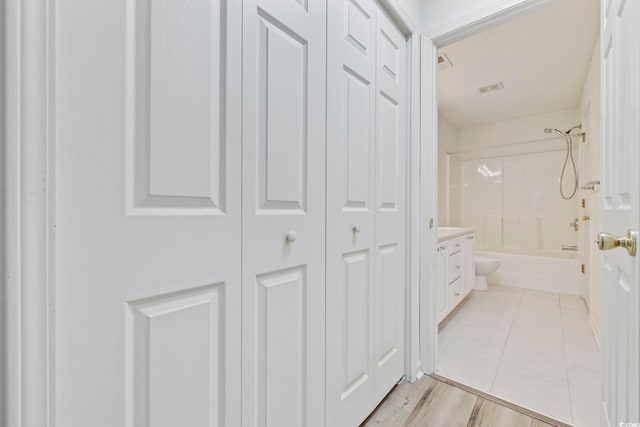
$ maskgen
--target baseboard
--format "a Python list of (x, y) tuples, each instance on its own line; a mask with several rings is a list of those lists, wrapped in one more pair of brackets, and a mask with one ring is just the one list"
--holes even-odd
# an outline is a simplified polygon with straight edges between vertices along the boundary
[(488, 277), (488, 282), (492, 284), (507, 286), (515, 286), (534, 290), (574, 295), (581, 295), (581, 285), (577, 279), (567, 278), (556, 279), (549, 276), (543, 275), (524, 274), (513, 272), (498, 271)]

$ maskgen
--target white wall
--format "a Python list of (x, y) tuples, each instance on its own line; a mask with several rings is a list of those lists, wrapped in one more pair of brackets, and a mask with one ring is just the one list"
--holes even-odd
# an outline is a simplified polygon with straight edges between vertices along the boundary
[[(581, 122), (578, 110), (573, 109), (525, 117), (462, 129), (458, 130), (458, 146), (460, 163), (461, 189), (460, 205), (450, 204), (450, 218), (460, 218), (459, 222), (451, 221), (451, 225), (476, 227), (476, 244), (479, 250), (502, 251), (532, 255), (575, 258), (576, 252), (561, 252), (561, 244), (578, 245), (578, 233), (568, 227), (568, 223), (578, 216), (579, 197), (575, 197), (567, 202), (560, 197), (558, 183), (566, 152), (564, 139), (552, 138), (542, 130), (547, 127), (567, 129)], [(565, 193), (572, 184), (572, 177), (569, 171), (566, 177)]]
[(424, 11), (424, 0), (378, 0), (387, 13), (399, 17), (403, 22), (402, 27), (403, 31), (408, 31), (419, 33), (423, 25)]
[(423, 14), (423, 0), (396, 0), (397, 4), (401, 7), (419, 28), (422, 24)]
[[(564, 110), (529, 116), (477, 126), (459, 129), (459, 150), (464, 150), (477, 147), (485, 147), (518, 142), (539, 140), (548, 136), (543, 132), (544, 128), (550, 128), (567, 129), (581, 122), (578, 109)], [(548, 143), (541, 141), (531, 145), (528, 151), (538, 148), (548, 148), (561, 144), (562, 140)]]
[[(601, 108), (600, 85), (600, 44), (596, 42), (589, 70), (584, 87), (579, 108), (582, 119), (583, 127), (587, 134), (586, 144), (581, 144), (581, 185), (589, 181), (602, 179), (601, 172), (601, 164), (602, 156), (600, 136), (600, 112)], [(585, 287), (583, 295), (589, 307), (591, 320), (595, 332), (599, 339), (601, 316), (601, 253), (596, 249), (594, 243), (597, 233), (601, 230), (603, 201), (602, 194), (597, 187), (597, 191), (581, 190), (580, 197), (585, 199), (585, 208), (581, 210), (580, 215), (588, 215), (592, 219), (588, 222), (582, 222), (584, 233), (581, 233), (581, 260), (586, 266), (586, 276)]]
[[(458, 159), (447, 155), (446, 152), (453, 152), (458, 150), (458, 129), (448, 120), (440, 114), (438, 122), (438, 226), (448, 226), (456, 224), (459, 220), (459, 192), (460, 172)], [(450, 217), (450, 205), (454, 205), (456, 214)]]

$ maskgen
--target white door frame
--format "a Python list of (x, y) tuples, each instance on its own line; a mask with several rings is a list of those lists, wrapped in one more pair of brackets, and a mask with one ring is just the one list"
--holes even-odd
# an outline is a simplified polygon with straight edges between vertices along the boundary
[[(437, 200), (438, 186), (438, 112), (437, 89), (437, 52), (438, 48), (462, 39), (503, 22), (516, 15), (554, 0), (509, 0), (498, 5), (478, 11), (428, 33), (423, 34), (421, 38), (421, 61), (422, 65), (421, 84), (421, 145), (423, 149), (421, 154), (422, 174), (420, 182), (421, 215), (419, 232), (420, 236), (420, 246), (425, 249), (421, 259), (420, 268), (420, 359), (423, 372), (429, 375), (435, 371), (437, 350), (437, 311), (435, 304), (437, 296), (435, 247), (437, 238), (438, 210)], [(429, 229), (429, 221), (432, 217), (435, 226)]]
[(52, 426), (55, 383), (53, 340), (54, 258), (53, 247), (55, 222), (52, 205), (54, 201), (53, 164), (55, 149), (53, 122), (53, 53), (52, 48), (53, 22), (52, 3), (42, 0), (6, 0), (4, 12), (5, 44), (5, 142), (4, 175), (5, 183), (5, 237), (3, 250), (5, 297), (3, 309), (5, 315), (4, 370), (5, 388), (4, 405), (4, 421), (11, 426), (35, 425)]
[[(5, 99), (4, 119), (5, 129), (3, 166), (4, 170), (4, 237), (0, 253), (3, 263), (4, 300), (0, 312), (5, 315), (0, 321), (4, 334), (0, 359), (5, 362), (0, 371), (6, 386), (0, 394), (0, 419), (7, 425), (18, 427), (29, 425), (55, 427), (56, 394), (55, 325), (55, 106), (55, 4), (44, 0), (5, 0), (2, 21), (4, 25), (4, 77)], [(417, 26), (396, 0), (378, 0), (408, 39), (408, 85), (409, 119), (407, 123), (410, 148), (408, 152), (409, 200), (407, 236), (407, 291), (405, 376), (412, 381), (422, 373), (419, 355), (419, 310), (420, 238), (416, 238), (421, 228), (420, 199), (420, 94), (417, 89), (420, 83), (420, 40)]]

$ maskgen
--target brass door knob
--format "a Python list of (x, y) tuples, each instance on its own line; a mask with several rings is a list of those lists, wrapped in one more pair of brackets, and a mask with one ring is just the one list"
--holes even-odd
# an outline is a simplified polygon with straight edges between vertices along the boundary
[(630, 256), (635, 256), (636, 252), (638, 232), (629, 229), (625, 237), (617, 237), (609, 233), (600, 232), (596, 241), (599, 249), (603, 251), (613, 249), (617, 247), (621, 247), (625, 248)]

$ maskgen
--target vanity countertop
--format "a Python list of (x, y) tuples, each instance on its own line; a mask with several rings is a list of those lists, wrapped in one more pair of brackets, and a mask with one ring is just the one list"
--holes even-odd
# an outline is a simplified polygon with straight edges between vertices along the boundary
[(473, 233), (475, 228), (467, 227), (438, 227), (437, 234), (437, 238), (438, 242), (461, 236), (467, 234)]

